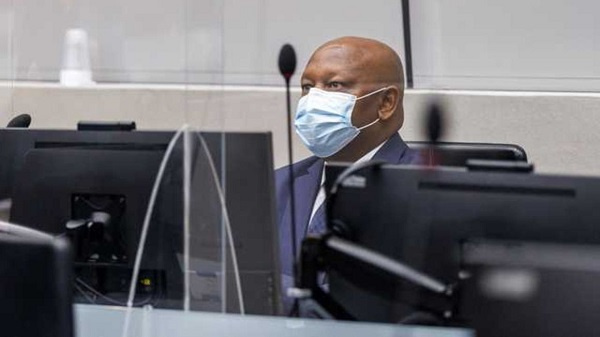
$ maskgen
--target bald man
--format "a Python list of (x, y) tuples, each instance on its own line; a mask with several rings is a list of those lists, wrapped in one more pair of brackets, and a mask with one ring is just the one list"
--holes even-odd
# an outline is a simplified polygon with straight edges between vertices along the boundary
[[(398, 133), (404, 121), (403, 105), (404, 81), (402, 62), (396, 52), (385, 44), (375, 40), (356, 37), (343, 37), (328, 42), (318, 48), (310, 58), (301, 78), (302, 96), (298, 103), (295, 120), (296, 131), (302, 141), (314, 155), (293, 165), (297, 249), (307, 233), (322, 233), (325, 229), (323, 206), (325, 195), (322, 189), (324, 164), (333, 161), (354, 162), (372, 160), (383, 160), (392, 164), (418, 164), (420, 160), (417, 152), (408, 148)], [(284, 289), (293, 285), (289, 175), (289, 169), (285, 167), (276, 171), (277, 213), (279, 224), (283, 285)]]

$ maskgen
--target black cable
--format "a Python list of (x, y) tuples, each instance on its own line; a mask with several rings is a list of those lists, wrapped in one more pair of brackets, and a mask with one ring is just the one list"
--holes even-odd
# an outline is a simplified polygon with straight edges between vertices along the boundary
[[(291, 225), (292, 247), (294, 262), (296, 261), (297, 253), (296, 235), (295, 202), (295, 189), (294, 184), (293, 161), (292, 137), (291, 122), (291, 113), (287, 114), (288, 141), (288, 145), (289, 163), (288, 167), (289, 179), (289, 184), (291, 204), (290, 212), (291, 216)], [(290, 78), (286, 78), (286, 89), (287, 111), (291, 111)], [(295, 279), (298, 275), (297, 274), (296, 268), (294, 268), (294, 275)]]
[[(288, 164), (290, 200), (291, 204), (290, 211), (291, 220), (290, 224), (291, 228), (291, 238), (292, 242), (291, 246), (293, 259), (292, 263), (292, 267), (294, 282), (297, 282), (299, 273), (296, 267), (297, 251), (296, 235), (295, 202), (294, 174), (293, 169), (292, 129), (291, 106), (290, 80), (295, 71), (297, 61), (294, 49), (289, 43), (282, 46), (279, 54), (278, 63), (279, 70), (285, 80), (286, 88), (287, 116), (287, 125), (289, 165)], [(291, 312), (297, 311), (298, 306), (298, 302), (296, 298)]]
[[(290, 77), (285, 77), (286, 86), (287, 116), (288, 151), (289, 157), (288, 169), (289, 177), (290, 203), (291, 231), (292, 246), (291, 244), (293, 261), (292, 268), (292, 272), (295, 282), (298, 279), (299, 275), (296, 265), (297, 257), (297, 247), (295, 209), (295, 190), (294, 183), (293, 160), (292, 132), (291, 127), (292, 120), (291, 119), (291, 105), (290, 82)], [(290, 317), (297, 316), (299, 312), (299, 307), (298, 300), (295, 299), (290, 313)]]

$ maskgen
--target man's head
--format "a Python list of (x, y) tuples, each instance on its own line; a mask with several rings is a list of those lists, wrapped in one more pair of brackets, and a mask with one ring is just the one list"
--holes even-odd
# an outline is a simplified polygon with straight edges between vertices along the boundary
[(311, 57), (302, 75), (301, 82), (303, 96), (308, 94), (309, 90), (314, 87), (327, 91), (334, 91), (347, 93), (360, 97), (386, 87), (386, 89), (364, 98), (356, 101), (351, 119), (353, 126), (360, 128), (378, 120), (376, 123), (362, 130), (360, 134), (338, 152), (325, 159), (339, 161), (355, 161), (386, 140), (400, 129), (404, 120), (402, 103), (404, 90), (404, 79), (401, 61), (395, 51), (385, 44), (375, 40), (356, 37), (343, 37), (328, 42), (318, 48)]

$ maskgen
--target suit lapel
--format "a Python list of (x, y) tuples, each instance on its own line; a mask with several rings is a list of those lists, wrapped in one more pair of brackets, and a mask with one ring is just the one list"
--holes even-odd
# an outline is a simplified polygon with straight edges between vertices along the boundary
[(307, 168), (306, 174), (303, 175), (296, 178), (294, 186), (296, 195), (296, 223), (297, 237), (301, 237), (305, 234), (305, 229), (308, 224), (316, 196), (321, 183), (324, 161), (320, 159), (314, 162), (314, 164)]
[(402, 159), (405, 155), (407, 151), (408, 147), (401, 138), (397, 132), (386, 141), (386, 142), (372, 158), (374, 160), (382, 160), (388, 163), (392, 164), (396, 164), (403, 163)]
[[(295, 195), (296, 245), (297, 251), (300, 247), (300, 244), (304, 236), (304, 232), (309, 220), (315, 198), (320, 186), (321, 176), (324, 164), (323, 160), (315, 157), (314, 161), (310, 162), (305, 166), (295, 168), (294, 173), (294, 189)], [(279, 222), (281, 224), (280, 231), (280, 238), (281, 242), (291, 242), (291, 202), (290, 193), (286, 193), (286, 199), (285, 208), (282, 213), (282, 217)], [(289, 259), (290, 262), (292, 255), (291, 248), (291, 244), (284, 250), (284, 261)], [(291, 275), (291, 266), (284, 266), (284, 269), (290, 269), (283, 272)], [(287, 183), (285, 189), (289, 192)]]

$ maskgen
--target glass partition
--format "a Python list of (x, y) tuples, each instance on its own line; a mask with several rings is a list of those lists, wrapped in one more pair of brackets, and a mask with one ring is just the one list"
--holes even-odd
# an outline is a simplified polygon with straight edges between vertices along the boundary
[[(274, 170), (312, 155), (293, 132), (293, 156), (288, 151), (286, 92), (277, 62), (282, 44), (293, 44), (298, 60), (291, 88), (292, 117), (301, 94), (300, 76), (314, 50), (327, 40), (346, 35), (369, 37), (387, 43), (405, 60), (410, 57), (414, 88), (406, 88), (404, 99), (405, 124), (400, 131), (405, 140), (424, 140), (422, 116), (432, 98), (442, 101), (447, 112), (446, 141), (515, 143), (523, 146), (543, 172), (596, 173), (600, 164), (591, 145), (598, 143), (597, 119), (587, 122), (588, 112), (600, 107), (597, 94), (598, 82), (596, 22), (592, 18), (596, 5), (577, 0), (575, 4), (510, 1), (398, 1), (236, 0), (12, 0), (0, 3), (0, 120), (2, 128), (21, 113), (32, 116), (31, 129), (76, 129), (78, 121), (134, 121), (138, 131), (163, 131), (174, 137), (172, 154), (164, 159), (164, 174), (156, 180), (155, 205), (145, 219), (148, 237), (142, 241), (142, 223), (137, 224), (144, 251), (139, 251), (135, 297), (121, 296), (115, 304), (151, 305), (223, 313), (282, 314), (280, 276), (275, 274), (279, 251)], [(407, 56), (403, 27), (410, 16), (412, 52)], [(523, 90), (580, 91), (569, 95), (528, 93)], [(151, 299), (144, 290), (154, 291), (152, 280), (164, 282)], [(168, 269), (152, 275), (156, 260)], [(81, 293), (90, 296), (89, 284), (78, 283)], [(138, 255), (128, 256), (131, 267)], [(410, 2), (410, 15), (403, 12)], [(162, 141), (160, 150), (168, 149)]]
[(411, 1), (411, 19), (415, 84), (415, 88), (497, 90), (562, 91), (575, 91), (592, 92), (600, 90), (600, 72), (596, 61), (600, 52), (596, 31), (600, 26), (594, 15), (598, 8), (598, 4), (582, 0), (567, 2), (555, 0), (541, 2), (512, 0), (500, 2), (495, 1), (465, 0), (450, 2), (434, 0), (422, 1)]

